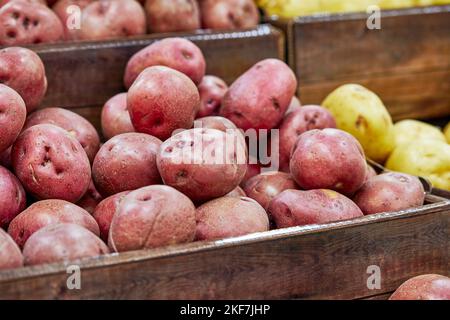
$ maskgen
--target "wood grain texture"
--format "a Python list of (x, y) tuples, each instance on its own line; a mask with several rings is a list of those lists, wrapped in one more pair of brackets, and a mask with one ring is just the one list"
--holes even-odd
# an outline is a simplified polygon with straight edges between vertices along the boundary
[[(428, 200), (433, 203), (418, 209), (368, 216), (348, 221), (278, 230), (215, 242), (202, 242), (154, 250), (131, 252), (80, 261), (82, 290), (68, 290), (66, 286), (67, 277), (66, 266), (60, 264), (40, 266), (0, 272), (0, 299), (227, 299), (356, 299), (376, 296), (392, 292), (404, 281), (419, 274), (434, 273), (449, 275), (448, 262), (448, 251), (450, 202), (436, 197), (432, 197)], [(367, 290), (367, 268), (371, 265), (378, 265), (381, 269), (381, 290)]]
[(369, 30), (366, 26), (367, 14), (349, 14), (298, 18), (288, 23), (289, 60), (299, 79), (300, 98), (303, 104), (320, 103), (335, 88), (346, 83), (359, 83), (368, 87), (380, 96), (395, 119), (441, 117), (450, 115), (450, 6), (383, 11), (380, 30)]
[(254, 29), (225, 32), (203, 30), (195, 33), (182, 33), (149, 35), (116, 41), (86, 42), (35, 45), (31, 48), (38, 53), (45, 64), (48, 81), (48, 91), (41, 107), (57, 106), (64, 107), (82, 107), (103, 105), (109, 98), (118, 93), (124, 91), (123, 80), (123, 75), (127, 61), (136, 52), (157, 40), (167, 37), (183, 37), (193, 41), (202, 49), (207, 63), (207, 73), (222, 77), (226, 82), (230, 83), (257, 62), (266, 58), (277, 58), (284, 59), (284, 36), (280, 31), (269, 25), (261, 25)]

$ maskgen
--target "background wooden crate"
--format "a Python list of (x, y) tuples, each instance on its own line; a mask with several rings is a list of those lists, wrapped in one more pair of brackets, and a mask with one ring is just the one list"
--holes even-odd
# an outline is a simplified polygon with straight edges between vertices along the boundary
[(254, 29), (225, 32), (220, 31), (199, 31), (195, 33), (185, 33), (148, 35), (131, 39), (94, 42), (81, 42), (41, 45), (32, 46), (33, 50), (39, 54), (45, 64), (48, 81), (48, 91), (41, 107), (57, 106), (69, 108), (87, 118), (99, 129), (101, 107), (109, 98), (118, 93), (125, 91), (123, 84), (123, 76), (126, 64), (130, 57), (135, 53), (153, 42), (166, 37), (183, 37), (193, 41), (200, 47), (206, 59), (207, 65), (207, 74), (212, 74), (223, 78), (226, 82), (230, 83), (257, 62), (263, 59), (270, 58), (285, 59), (284, 52), (284, 34), (270, 25), (260, 25)]
[(450, 6), (439, 6), (387, 11), (382, 11), (381, 30), (370, 30), (366, 27), (367, 15), (362, 13), (337, 15), (302, 17), (289, 22), (275, 21), (274, 24), (286, 29), (288, 33), (288, 43), (289, 61), (299, 78), (299, 93), (303, 104), (320, 104), (327, 95), (338, 86), (347, 83), (359, 83), (369, 88), (380, 96), (395, 120), (407, 118), (425, 119), (450, 116)]

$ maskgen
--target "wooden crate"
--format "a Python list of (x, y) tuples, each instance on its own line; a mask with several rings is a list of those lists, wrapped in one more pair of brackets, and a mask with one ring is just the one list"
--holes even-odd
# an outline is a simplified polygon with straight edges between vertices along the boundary
[(450, 5), (442, 6), (383, 11), (380, 30), (370, 30), (366, 27), (367, 15), (363, 13), (301, 17), (288, 22), (274, 20), (274, 24), (287, 29), (289, 61), (299, 78), (299, 93), (303, 104), (320, 104), (329, 93), (337, 87), (346, 83), (359, 83), (377, 93), (383, 100), (395, 120), (407, 118), (425, 119), (450, 115)]
[(229, 84), (253, 65), (262, 59), (271, 58), (285, 59), (284, 52), (285, 45), (283, 33), (270, 25), (260, 25), (254, 29), (232, 31), (228, 32), (203, 30), (195, 33), (183, 33), (148, 35), (121, 40), (34, 45), (30, 47), (39, 54), (45, 64), (48, 81), (48, 91), (41, 107), (57, 106), (69, 108), (87, 118), (99, 129), (101, 106), (112, 96), (125, 90), (123, 83), (123, 76), (126, 64), (130, 57), (136, 52), (157, 40), (167, 37), (183, 37), (191, 40), (199, 46), (204, 54), (207, 64), (207, 73), (221, 77)]
[[(404, 281), (413, 276), (428, 273), (449, 275), (448, 260), (448, 250), (450, 211), (450, 201), (428, 194), (427, 204), (421, 208), (392, 213), (379, 214), (341, 222), (283, 229), (236, 238), (212, 242), (201, 242), (158, 249), (115, 254), (93, 259), (86, 259), (75, 263), (81, 267), (81, 290), (68, 290), (66, 285), (68, 277), (67, 265), (57, 264), (32, 267), (0, 272), (0, 299), (277, 299), (281, 298), (312, 299), (366, 299), (385, 298)], [(381, 271), (381, 289), (369, 290), (367, 286), (368, 268), (372, 265), (379, 266)]]
[[(427, 195), (427, 205), (417, 209), (368, 216), (348, 221), (278, 230), (236, 238), (212, 242), (201, 242), (157, 249), (116, 254), (64, 264), (44, 265), (0, 272), (0, 299), (213, 299), (276, 299), (280, 298), (319, 299), (341, 298), (345, 299), (384, 298), (410, 277), (425, 273), (448, 274), (448, 252), (450, 201), (434, 195)], [(100, 106), (111, 96), (123, 90), (122, 76), (126, 61), (135, 52), (158, 38), (147, 37), (140, 39), (94, 43), (63, 44), (33, 47), (45, 61), (49, 82), (49, 91), (43, 106), (61, 106), (71, 108), (98, 124)], [(261, 26), (254, 30), (225, 33), (203, 33), (185, 36), (197, 42), (204, 52), (208, 63), (208, 73), (217, 74), (230, 82), (257, 61), (269, 57), (283, 58), (283, 38), (280, 32), (270, 26)], [(66, 285), (68, 277), (67, 266), (75, 263), (81, 267), (81, 290), (69, 290)], [(374, 264), (381, 268), (381, 290), (367, 289), (367, 268)]]

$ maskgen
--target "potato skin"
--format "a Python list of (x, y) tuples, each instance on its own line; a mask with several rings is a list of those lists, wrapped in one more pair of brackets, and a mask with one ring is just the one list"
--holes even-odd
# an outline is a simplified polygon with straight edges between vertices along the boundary
[(165, 32), (188, 31), (200, 29), (201, 25), (199, 7), (196, 0), (147, 0), (145, 3), (145, 13), (146, 11), (148, 30), (151, 32)]
[(24, 1), (13, 1), (0, 8), (0, 25), (4, 26), (0, 31), (0, 45), (8, 46), (55, 42), (63, 39), (64, 33), (62, 23), (52, 10), (45, 5), (36, 2)]
[(283, 61), (275, 59), (267, 59), (259, 62), (237, 79), (230, 87), (223, 99), (221, 108), (220, 115), (229, 119), (239, 128), (246, 130), (251, 128), (256, 129), (270, 129), (274, 128), (278, 125), (287, 109), (297, 88), (297, 81), (293, 72)]
[(336, 129), (327, 128), (322, 130), (314, 130), (308, 131), (300, 135), (292, 151), (290, 165), (290, 170), (294, 179), (301, 188), (306, 190), (315, 189), (329, 189), (337, 191), (346, 195), (351, 195), (359, 189), (365, 181), (366, 173), (366, 160), (361, 146), (355, 138), (346, 132)]
[(93, 214), (94, 211), (97, 206), (103, 199), (101, 195), (97, 190), (92, 180), (91, 181), (89, 187), (85, 194), (76, 204), (91, 214)]
[(64, 223), (59, 224), (50, 225), (35, 232), (28, 240), (25, 244), (23, 251), (24, 261), (24, 265), (35, 265), (59, 262), (66, 262), (89, 257), (94, 257), (110, 253), (109, 249), (103, 241), (90, 231), (76, 224)]
[(34, 111), (38, 106), (44, 97), (47, 89), (47, 79), (45, 73), (45, 68), (42, 61), (38, 55), (29, 49), (17, 47), (9, 47), (0, 50), (0, 82), (16, 91), (21, 96), (25, 103), (28, 113)]
[(93, 179), (98, 191), (105, 197), (121, 192), (129, 190), (134, 190), (146, 186), (161, 183), (161, 178), (158, 171), (156, 163), (156, 158), (162, 141), (150, 135), (139, 133), (126, 133), (114, 137), (105, 143), (101, 148), (95, 158), (92, 168), (92, 173)]
[(77, 224), (89, 230), (99, 236), (99, 228), (94, 218), (86, 211), (76, 205), (63, 200), (43, 200), (35, 203), (30, 206), (13, 219), (9, 225), (8, 232), (17, 244), (22, 247), (30, 236), (38, 230), (52, 224), (65, 223), (70, 223)]
[(114, 251), (119, 252), (158, 247), (175, 244), (185, 243), (193, 241), (195, 234), (195, 208), (191, 200), (181, 193), (169, 186), (155, 185), (136, 190), (126, 195), (120, 203), (112, 221), (109, 234), (109, 245)]
[(293, 147), (299, 136), (304, 132), (315, 129), (336, 128), (336, 121), (330, 112), (326, 109), (320, 106), (312, 105), (306, 105), (291, 112), (284, 117), (279, 128), (279, 133), (280, 145), (279, 143), (280, 165), (281, 171), (289, 172), (290, 155)]
[(197, 118), (205, 117), (209, 116), (218, 115), (221, 105), (223, 98), (228, 90), (228, 86), (223, 80), (218, 77), (210, 75), (205, 75), (202, 81), (198, 86), (200, 97), (200, 108), (197, 114)]
[(250, 179), (245, 183), (244, 190), (247, 196), (255, 200), (267, 211), (271, 200), (276, 196), (282, 192), (289, 189), (298, 189), (298, 187), (291, 175), (283, 172), (273, 171), (275, 172), (266, 172), (255, 176)]
[(378, 175), (376, 171), (371, 165), (367, 164), (367, 168), (366, 173), (365, 183), (370, 179)]
[(450, 144), (440, 141), (432, 139), (420, 139), (413, 143), (404, 145), (401, 147), (395, 148), (389, 157), (385, 165), (388, 170), (403, 172), (412, 175), (425, 177), (431, 181), (434, 187), (450, 191)]
[(57, 126), (67, 131), (77, 139), (85, 151), (91, 163), (100, 147), (100, 138), (94, 126), (87, 120), (81, 116), (69, 110), (61, 108), (45, 108), (34, 112), (28, 116), (23, 131), (35, 125), (42, 124), (49, 124)]
[(302, 191), (298, 190), (285, 190), (273, 199), (270, 203), (268, 211), (278, 228), (283, 228), (313, 224), (317, 224), (326, 223), (355, 218), (363, 216), (363, 214), (356, 204), (346, 197), (332, 190), (321, 189), (317, 190)]
[(418, 178), (410, 175), (394, 172), (390, 172), (381, 174), (368, 180), (355, 195), (353, 199), (355, 203), (359, 206), (365, 215), (374, 214), (384, 212), (391, 212), (403, 210), (424, 205), (425, 195), (423, 186)]
[(128, 92), (127, 99), (127, 105), (133, 125), (137, 132), (147, 133), (163, 140), (169, 138), (176, 129), (182, 128), (187, 129), (192, 127), (195, 115), (199, 105), (199, 93), (194, 83), (185, 75), (175, 70), (161, 66), (147, 68), (141, 73)]
[(101, 238), (106, 242), (108, 241), (109, 231), (113, 217), (119, 205), (124, 198), (131, 191), (125, 191), (120, 193), (113, 195), (101, 201), (97, 206), (93, 214), (94, 219), (97, 221), (100, 230), (100, 234)]
[(0, 0), (0, 8), (8, 3), (15, 1), (23, 1), (21, 2), (25, 1), (31, 3), (33, 2), (43, 4), (45, 5), (46, 4), (46, 0)]
[(23, 258), (22, 253), (18, 246), (13, 240), (4, 230), (0, 228), (0, 271), (2, 270), (18, 268), (23, 266)]
[(441, 141), (446, 143), (446, 139), (444, 134), (439, 128), (425, 122), (420, 121), (416, 120), (409, 119), (398, 122), (394, 124), (394, 128), (395, 142), (396, 147), (400, 147), (405, 144), (413, 143), (420, 139), (432, 139)]
[(262, 168), (260, 164), (252, 164), (248, 163), (246, 173), (240, 184), (241, 187), (243, 188), (247, 182), (247, 181), (253, 177), (262, 173)]
[(450, 278), (436, 274), (427, 274), (414, 277), (406, 281), (392, 294), (389, 300), (450, 300)]
[(203, 128), (214, 129), (222, 131), (226, 133), (228, 129), (229, 130), (238, 130), (238, 129), (234, 123), (228, 119), (220, 116), (209, 116), (205, 117), (199, 118), (194, 121), (194, 128)]
[(208, 202), (197, 208), (196, 213), (197, 228), (196, 229), (196, 240), (216, 240), (245, 235), (258, 232), (269, 231), (269, 220), (266, 212), (255, 200), (245, 197), (222, 197)]
[(101, 123), (103, 135), (106, 139), (110, 139), (115, 136), (124, 133), (135, 132), (127, 107), (127, 93), (121, 93), (116, 95), (107, 101), (102, 109), (101, 118)]
[(15, 173), (27, 191), (38, 199), (59, 199), (66, 200), (70, 202), (76, 202), (87, 192), (91, 178), (91, 170), (89, 160), (85, 152), (79, 142), (68, 132), (54, 125), (41, 124), (32, 127), (26, 130), (21, 134), (13, 145), (12, 154), (12, 162)]
[(0, 154), (0, 165), (1, 165), (8, 169), (12, 169), (11, 154), (12, 146), (1, 153)]
[[(225, 133), (218, 130), (197, 128), (183, 131), (173, 136), (162, 144), (157, 159), (158, 169), (165, 184), (169, 185), (182, 192), (195, 202), (201, 202), (223, 196), (237, 187), (245, 175), (246, 167), (246, 148), (241, 138), (233, 133)], [(229, 145), (227, 141), (233, 141)]]
[(15, 217), (26, 208), (26, 194), (19, 180), (9, 171), (0, 165), (0, 228), (6, 228), (11, 221)]
[(336, 120), (338, 128), (350, 133), (361, 143), (368, 158), (380, 163), (384, 162), (395, 146), (395, 140), (394, 129), (391, 117), (380, 98), (374, 93), (360, 85), (352, 84), (347, 84), (338, 88), (328, 95), (321, 105), (329, 110), (334, 116)]
[(147, 68), (153, 66), (165, 66), (183, 73), (189, 77), (196, 85), (200, 84), (205, 74), (206, 68), (206, 63), (202, 52), (199, 47), (187, 39), (174, 37), (176, 38), (168, 38), (155, 42), (133, 55), (127, 64), (124, 77), (124, 83), (126, 88), (130, 88), (133, 83), (142, 71)]
[(202, 16), (202, 27), (209, 29), (230, 29), (251, 28), (256, 27), (259, 22), (259, 12), (255, 4), (252, 0), (202, 0), (200, 1)]
[(82, 12), (81, 23), (82, 27), (78, 30), (77, 37), (82, 40), (100, 40), (114, 38), (119, 38), (137, 35), (142, 35), (146, 33), (146, 22), (145, 13), (141, 5), (137, 2), (133, 0), (117, 0), (113, 1), (105, 0), (97, 0), (86, 6)]
[(26, 114), (27, 113), (25, 103), (19, 94), (14, 90), (0, 83), (0, 153), (5, 152), (14, 142), (20, 133), (25, 122)]
[(247, 197), (246, 193), (245, 192), (240, 186), (238, 186), (230, 192), (223, 197)]
[(53, 5), (52, 9), (59, 18), (62, 23), (64, 31), (64, 36), (66, 40), (76, 40), (79, 38), (78, 33), (78, 29), (68, 29), (67, 25), (69, 14), (67, 10), (69, 7), (74, 5), (79, 7), (82, 10), (95, 0), (59, 0)]

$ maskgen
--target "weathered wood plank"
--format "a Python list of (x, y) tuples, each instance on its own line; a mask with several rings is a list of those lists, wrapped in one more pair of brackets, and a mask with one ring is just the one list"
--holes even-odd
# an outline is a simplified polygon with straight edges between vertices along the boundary
[(223, 78), (227, 83), (231, 82), (257, 62), (266, 58), (277, 58), (284, 59), (284, 38), (283, 33), (269, 25), (261, 25), (254, 29), (226, 32), (200, 31), (188, 34), (184, 33), (149, 35), (122, 40), (94, 42), (80, 42), (43, 45), (37, 45), (32, 47), (40, 56), (45, 64), (48, 81), (48, 91), (41, 107), (55, 106), (70, 107), (83, 107), (102, 104), (109, 98), (115, 94), (124, 91), (123, 80), (123, 75), (127, 61), (136, 52), (155, 41), (170, 36), (184, 37), (193, 41), (203, 50), (207, 64), (207, 73), (216, 75)]
[(337, 86), (344, 83), (359, 83), (367, 86), (378, 94), (386, 104), (395, 119), (442, 117), (450, 115), (450, 6), (431, 7), (383, 11), (380, 30), (369, 30), (366, 26), (367, 14), (350, 14), (304, 17), (291, 21), (288, 26), (289, 62), (299, 78), (299, 91), (303, 103), (318, 103)]

